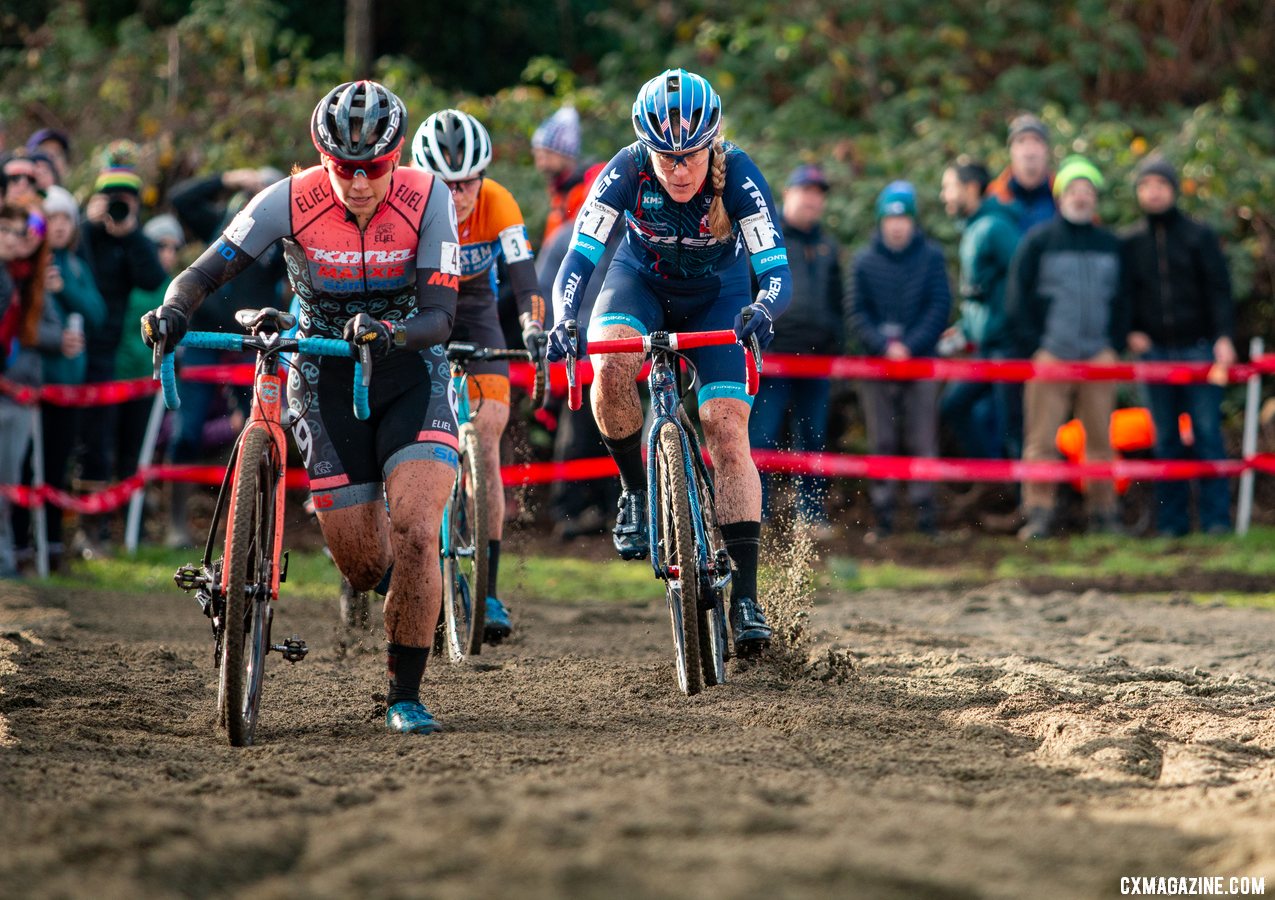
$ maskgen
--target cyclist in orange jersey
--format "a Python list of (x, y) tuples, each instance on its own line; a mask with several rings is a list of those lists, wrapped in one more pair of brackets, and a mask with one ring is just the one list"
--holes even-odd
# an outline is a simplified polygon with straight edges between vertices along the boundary
[[(505, 347), (498, 315), (495, 262), (503, 255), (520, 312), (523, 342), (535, 361), (539, 358), (546, 305), (536, 277), (533, 254), (519, 206), (509, 190), (483, 174), (492, 159), (492, 141), (485, 127), (472, 115), (450, 108), (433, 113), (419, 127), (412, 146), (414, 164), (443, 180), (451, 190), (456, 209), (461, 253), (461, 271), (457, 313), (451, 338), (485, 347)], [(508, 611), (498, 597), (498, 568), (505, 509), (504, 492), (500, 474), (500, 442), (508, 421), (510, 396), (508, 362), (484, 361), (470, 364), (469, 388), (486, 471), (488, 522), (488, 588), (484, 640), (496, 644), (512, 632)]]

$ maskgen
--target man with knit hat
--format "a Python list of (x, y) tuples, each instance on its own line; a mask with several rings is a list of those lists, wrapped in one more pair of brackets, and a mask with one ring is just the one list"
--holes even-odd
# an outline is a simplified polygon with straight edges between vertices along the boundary
[[(1006, 316), (1018, 355), (1038, 363), (1066, 361), (1110, 364), (1124, 348), (1129, 328), (1127, 292), (1122, 277), (1119, 241), (1113, 233), (1094, 224), (1103, 176), (1090, 160), (1074, 155), (1063, 162), (1052, 184), (1060, 215), (1048, 223), (1036, 227), (1023, 239), (1012, 261), (1006, 295)], [(1025, 461), (1058, 459), (1054, 438), (1059, 427), (1075, 413), (1086, 429), (1085, 460), (1104, 463), (1113, 459), (1108, 423), (1115, 404), (1116, 384), (1109, 381), (1052, 382), (1029, 381), (1024, 389)], [(1030, 482), (1023, 484), (1023, 500), (1026, 522), (1018, 534), (1022, 540), (1047, 537), (1055, 525), (1055, 484)], [(1085, 496), (1092, 530), (1117, 533), (1120, 528), (1114, 485), (1111, 481), (1089, 482)]]
[[(1211, 362), (1220, 376), (1237, 360), (1232, 338), (1234, 316), (1230, 278), (1219, 240), (1213, 229), (1181, 212), (1177, 207), (1178, 175), (1171, 163), (1160, 155), (1151, 155), (1135, 171), (1135, 193), (1144, 218), (1122, 234), (1122, 256), (1131, 288), (1132, 328), (1128, 341), (1131, 352), (1147, 360), (1178, 362)], [(1215, 383), (1182, 385), (1153, 384), (1145, 386), (1155, 427), (1156, 458), (1216, 460), (1226, 457), (1219, 414), (1223, 388)], [(1191, 482), (1165, 481), (1156, 483), (1156, 522), (1159, 533), (1178, 537), (1191, 531), (1190, 502)], [(1229, 485), (1225, 478), (1198, 480), (1197, 506), (1201, 530), (1215, 535), (1230, 532)], [(1184, 447), (1177, 422), (1182, 412), (1191, 416), (1193, 443)]]
[[(867, 353), (898, 361), (935, 355), (937, 342), (949, 321), (951, 295), (942, 250), (925, 236), (916, 223), (916, 191), (908, 181), (894, 181), (883, 190), (876, 202), (878, 228), (870, 246), (858, 254), (853, 264), (850, 324)], [(897, 456), (902, 448), (915, 457), (938, 456), (938, 383), (930, 381), (871, 380), (860, 384), (871, 454)], [(887, 537), (894, 531), (895, 481), (879, 480), (872, 483), (868, 489), (877, 522), (869, 540)], [(917, 528), (924, 534), (935, 535), (938, 521), (933, 483), (914, 481), (908, 487), (909, 501), (915, 508)]]
[(1053, 218), (1056, 211), (1050, 168), (1049, 130), (1042, 120), (1033, 114), (1025, 113), (1014, 118), (1009, 125), (1007, 142), (1010, 158), (1009, 166), (987, 187), (987, 194), (1018, 210), (1020, 232), (1025, 235), (1032, 228)]
[(557, 110), (536, 129), (531, 140), (534, 164), (538, 172), (546, 178), (550, 206), (541, 245), (547, 244), (558, 229), (573, 222), (587, 195), (589, 189), (601, 166), (596, 166), (586, 169), (579, 164), (581, 145), (581, 130), (578, 112), (569, 104)]
[[(106, 304), (106, 317), (102, 327), (87, 334), (87, 367), (85, 383), (109, 382), (115, 378), (116, 357), (123, 330), (128, 300), (133, 289), (154, 290), (167, 279), (154, 245), (139, 228), (141, 179), (131, 165), (136, 149), (118, 141), (107, 151), (106, 166), (99, 174), (86, 207), (77, 252), (88, 265)], [(84, 418), (82, 477), (92, 487), (103, 486), (114, 479), (116, 469), (117, 407), (100, 407), (100, 414)], [(91, 545), (105, 537), (101, 532), (87, 535)], [(107, 519), (100, 519), (98, 523), (104, 531)]]

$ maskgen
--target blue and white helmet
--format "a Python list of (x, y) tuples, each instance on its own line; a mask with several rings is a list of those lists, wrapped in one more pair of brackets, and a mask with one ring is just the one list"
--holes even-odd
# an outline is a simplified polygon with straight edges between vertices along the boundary
[(719, 132), (721, 119), (721, 100), (705, 78), (682, 69), (669, 69), (649, 81), (641, 88), (633, 105), (632, 114), (634, 130), (641, 144), (656, 152), (686, 153), (709, 145)]

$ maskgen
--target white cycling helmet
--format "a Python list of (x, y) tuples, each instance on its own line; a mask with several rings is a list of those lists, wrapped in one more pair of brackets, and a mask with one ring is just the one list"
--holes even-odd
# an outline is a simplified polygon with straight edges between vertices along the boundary
[(445, 109), (430, 115), (418, 128), (412, 143), (413, 162), (419, 168), (429, 171), (447, 181), (461, 181), (475, 177), (482, 173), (492, 160), (492, 142), (486, 128), (473, 116), (455, 109)]

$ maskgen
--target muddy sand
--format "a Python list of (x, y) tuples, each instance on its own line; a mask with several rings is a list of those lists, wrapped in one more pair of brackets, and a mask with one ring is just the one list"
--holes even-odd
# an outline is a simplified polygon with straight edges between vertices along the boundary
[(271, 656), (257, 747), (231, 750), (213, 724), (215, 682), (207, 623), (179, 591), (134, 596), (8, 584), (0, 592), (0, 896), (7, 897), (778, 897), (1115, 897), (1125, 876), (1261, 876), (1275, 892), (1275, 613), (1093, 591), (1032, 593), (1011, 582), (960, 592), (870, 592), (821, 598), (808, 621), (777, 608), (797, 648), (733, 673), (730, 684), (689, 699), (675, 693), (666, 618), (660, 606), (514, 605), (516, 636), (467, 667), (430, 662), (425, 699), (449, 731), (426, 738), (385, 735), (380, 630), (351, 638), (335, 627), (335, 604), (284, 598), (276, 613), (276, 638), (296, 630), (311, 643), (310, 659), (294, 667)]

